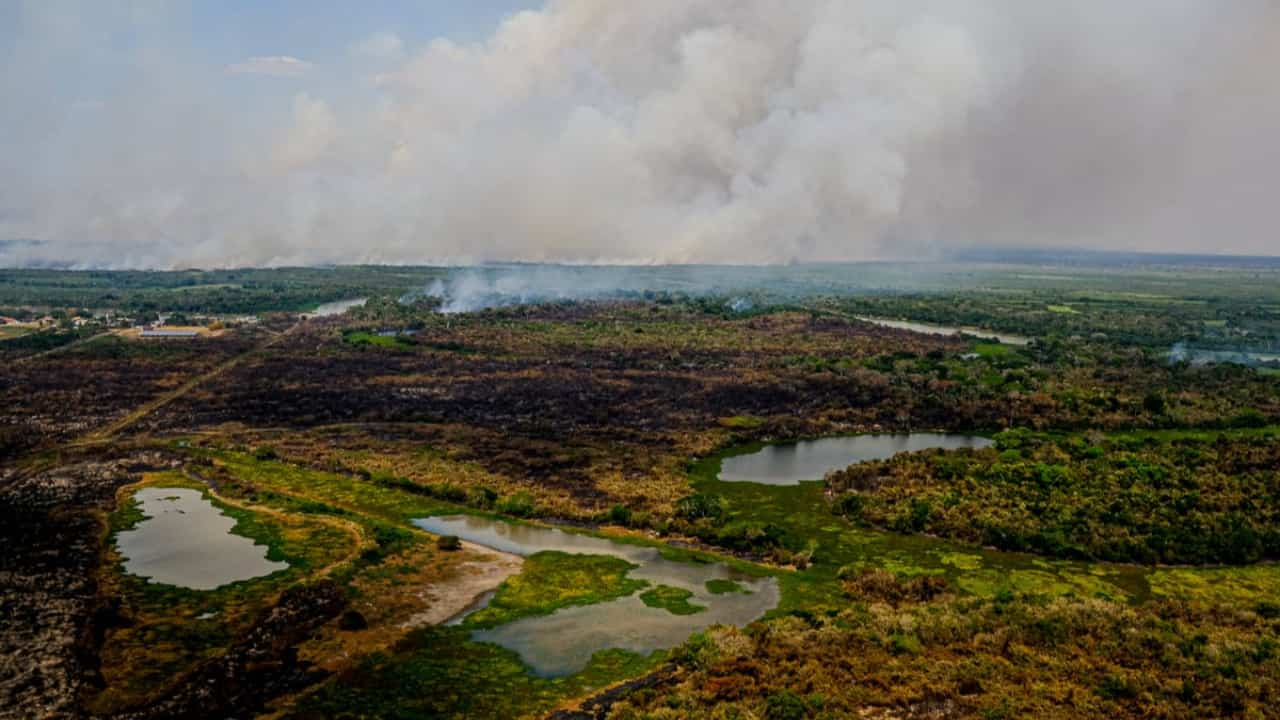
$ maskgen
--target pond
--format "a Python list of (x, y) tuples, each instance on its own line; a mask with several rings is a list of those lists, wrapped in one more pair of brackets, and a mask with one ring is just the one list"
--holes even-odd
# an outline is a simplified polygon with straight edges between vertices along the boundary
[(325, 303), (318, 306), (315, 310), (310, 313), (305, 313), (304, 316), (309, 317), (328, 317), (341, 315), (353, 308), (362, 306), (367, 303), (367, 298), (357, 298)]
[(924, 334), (949, 336), (963, 334), (985, 339), (993, 339), (1005, 345), (1025, 346), (1029, 344), (1031, 339), (1024, 336), (1002, 333), (998, 333), (986, 329), (968, 326), (950, 326), (871, 317), (859, 316), (855, 319), (884, 327), (910, 331)]
[(210, 590), (232, 583), (264, 576), (287, 569), (287, 563), (268, 560), (268, 547), (256, 544), (254, 540), (231, 533), (237, 521), (221, 512), (199, 491), (186, 488), (150, 488), (139, 490), (134, 497), (147, 517), (134, 528), (120, 532), (115, 536), (115, 544), (123, 558), (125, 571), (154, 582), (196, 590)]
[(747, 482), (772, 485), (796, 485), (803, 481), (821, 480), (827, 472), (844, 468), (853, 463), (889, 458), (898, 453), (934, 449), (982, 448), (992, 444), (989, 439), (972, 435), (928, 433), (880, 434), (825, 438), (816, 440), (766, 446), (754, 452), (726, 457), (721, 462), (719, 480), (727, 482)]
[(1199, 366), (1218, 363), (1231, 363), (1249, 366), (1280, 363), (1280, 353), (1243, 349), (1217, 350), (1189, 347), (1184, 343), (1177, 343), (1169, 351), (1168, 356), (1169, 362), (1187, 362), (1192, 365)]
[[(638, 593), (605, 603), (564, 608), (545, 616), (523, 618), (498, 627), (472, 632), (472, 640), (494, 643), (515, 652), (538, 676), (561, 677), (583, 670), (597, 651), (614, 648), (645, 655), (682, 644), (693, 634), (715, 624), (744, 625), (762, 616), (778, 604), (780, 592), (776, 578), (751, 576), (722, 563), (681, 562), (663, 558), (657, 548), (621, 543), (598, 537), (471, 516), (445, 516), (415, 520), (413, 524), (433, 534), (452, 535), (486, 547), (523, 556), (549, 551), (618, 557), (639, 566), (627, 576), (649, 582), (651, 586), (667, 585), (694, 593), (688, 602), (707, 608), (694, 614), (680, 615), (644, 604)], [(744, 592), (713, 593), (706, 584), (712, 580), (733, 580)]]

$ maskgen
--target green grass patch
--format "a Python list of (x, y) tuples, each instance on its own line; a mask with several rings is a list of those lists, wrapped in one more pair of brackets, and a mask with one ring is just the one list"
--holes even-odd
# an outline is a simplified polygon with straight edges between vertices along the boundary
[(627, 573), (638, 566), (616, 557), (571, 554), (555, 551), (547, 551), (528, 556), (521, 572), (502, 583), (488, 606), (467, 617), (464, 626), (471, 628), (490, 628), (524, 617), (549, 614), (562, 607), (597, 604), (629, 595), (647, 586), (647, 582), (626, 577)]
[(1009, 571), (979, 570), (962, 574), (956, 581), (957, 587), (966, 592), (984, 598), (996, 597), (1006, 593), (1021, 594), (1035, 594), (1119, 600), (1127, 599), (1126, 593), (1114, 585), (1099, 577), (1088, 573), (1054, 572), (1051, 565), (1049, 570), (1013, 570)]
[(997, 343), (979, 343), (974, 346), (973, 352), (986, 359), (992, 359), (1008, 355), (1011, 351), (1010, 346)]
[(708, 592), (714, 595), (721, 595), (735, 593), (749, 594), (751, 592), (738, 583), (731, 580), (717, 578), (706, 581), (705, 586)]
[(1246, 606), (1263, 602), (1275, 602), (1280, 596), (1280, 565), (1266, 564), (1240, 568), (1181, 568), (1161, 569), (1153, 572), (1149, 578), (1152, 594), (1158, 597), (1183, 599), (1205, 605)]
[(197, 450), (192, 452), (212, 459), (226, 467), (242, 484), (255, 490), (255, 494), (259, 499), (273, 500), (273, 495), (285, 495), (308, 500), (346, 511), (407, 525), (412, 519), (457, 512), (458, 507), (429, 497), (347, 475), (313, 470), (274, 460), (257, 459), (250, 454), (219, 450)]
[(694, 604), (688, 601), (694, 596), (690, 590), (665, 585), (659, 585), (644, 592), (639, 595), (645, 606), (664, 609), (675, 615), (689, 615), (704, 611), (707, 607)]
[(750, 415), (739, 415), (737, 416), (723, 417), (718, 421), (722, 427), (733, 429), (753, 429), (761, 427), (765, 423), (765, 419)]
[(411, 336), (399, 335), (384, 336), (376, 333), (360, 331), (362, 332), (352, 332), (344, 335), (343, 339), (345, 343), (355, 346), (369, 346), (385, 348), (400, 348), (411, 347), (415, 344)]

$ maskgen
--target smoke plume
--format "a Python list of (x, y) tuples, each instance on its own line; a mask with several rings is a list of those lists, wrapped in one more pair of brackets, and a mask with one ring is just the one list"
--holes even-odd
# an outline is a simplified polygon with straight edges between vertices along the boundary
[[(218, 67), (196, 53), (181, 3), (36, 0), (11, 8), (14, 31), (0, 75), (0, 238), (38, 241), (0, 244), (0, 265), (52, 262), (89, 266), (165, 267), (379, 262), (765, 263), (929, 257), (965, 247), (995, 245), (1278, 254), (1276, 187), (1280, 187), (1280, 83), (1280, 4), (1270, 0), (1147, 0), (1034, 3), (977, 0), (559, 0), (509, 17), (488, 36), (470, 43), (441, 39), (413, 49), (393, 35), (353, 39), (350, 57), (294, 58), (289, 49)], [(100, 88), (65, 82), (80, 65), (105, 68)], [(121, 50), (121, 32), (135, 41)]]

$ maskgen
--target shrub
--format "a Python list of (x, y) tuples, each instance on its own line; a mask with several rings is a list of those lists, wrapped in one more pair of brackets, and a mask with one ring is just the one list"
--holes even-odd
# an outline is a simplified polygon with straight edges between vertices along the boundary
[(472, 489), (470, 503), (478, 507), (487, 509), (493, 507), (497, 501), (499, 496), (497, 492), (490, 488), (485, 486), (479, 486)]
[(804, 700), (796, 694), (788, 690), (784, 690), (768, 697), (766, 701), (766, 709), (765, 716), (766, 720), (802, 720), (808, 716), (808, 707)]
[(360, 613), (354, 610), (347, 610), (341, 616), (339, 620), (339, 629), (346, 631), (358, 631), (367, 629), (368, 625), (366, 618)]
[(466, 490), (450, 483), (443, 483), (431, 487), (431, 494), (440, 499), (449, 502), (461, 504), (467, 500), (467, 494)]
[(500, 501), (497, 508), (499, 512), (513, 516), (525, 518), (533, 516), (535, 512), (534, 502), (532, 497), (529, 493), (521, 492)]
[(609, 522), (616, 525), (629, 526), (632, 519), (632, 514), (629, 508), (622, 505), (615, 505), (610, 510), (608, 514)]
[(1148, 393), (1143, 400), (1143, 407), (1146, 412), (1153, 415), (1163, 415), (1166, 409), (1166, 402), (1164, 397), (1157, 393)]
[(463, 547), (460, 540), (457, 536), (451, 535), (442, 535), (437, 540), (437, 546), (440, 550), (449, 551), (454, 551), (459, 550)]
[(843, 516), (852, 520), (856, 520), (860, 518), (864, 507), (864, 502), (861, 496), (856, 493), (845, 493), (836, 499), (833, 505), (833, 513)]
[(726, 512), (726, 503), (722, 497), (712, 494), (698, 493), (681, 500), (677, 506), (677, 514), (681, 517), (691, 520), (706, 519), (720, 519)]
[(1105, 699), (1115, 700), (1133, 698), (1138, 694), (1137, 688), (1126, 678), (1113, 674), (1104, 677), (1097, 687), (1097, 694)]

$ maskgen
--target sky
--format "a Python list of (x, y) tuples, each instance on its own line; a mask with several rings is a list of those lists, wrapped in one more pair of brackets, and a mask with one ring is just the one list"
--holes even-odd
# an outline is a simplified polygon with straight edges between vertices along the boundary
[(0, 264), (154, 268), (349, 263), (473, 263), (508, 260), (583, 263), (773, 263), (932, 258), (975, 246), (1280, 255), (1280, 139), (1280, 82), (1280, 4), (1272, 0), (1080, 0), (1070, 3), (1024, 3), (1011, 0), (470, 0), (370, 0), (357, 4), (335, 0), (8, 0), (0, 12)]

